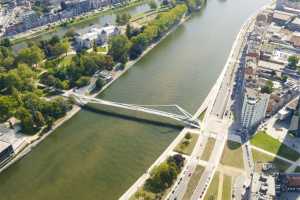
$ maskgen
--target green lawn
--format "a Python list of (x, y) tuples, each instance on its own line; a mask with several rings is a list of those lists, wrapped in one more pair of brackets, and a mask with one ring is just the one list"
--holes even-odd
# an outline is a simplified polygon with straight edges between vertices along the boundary
[(201, 161), (202, 160), (208, 161), (210, 157), (212, 151), (215, 143), (215, 139), (213, 138), (208, 138), (208, 140), (206, 144), (205, 148), (201, 157)]
[(237, 142), (232, 141), (228, 141), (226, 145), (225, 146), (221, 160), (221, 164), (230, 166), (243, 169), (244, 167), (243, 158), (243, 154), (241, 144)]
[(231, 200), (231, 191), (232, 181), (232, 177), (230, 176), (224, 175), (223, 184), (222, 199), (223, 200)]
[(107, 52), (107, 48), (105, 47), (97, 47), (97, 52)]
[(290, 166), (290, 164), (280, 159), (276, 158), (272, 156), (270, 156), (256, 150), (252, 149), (253, 161), (254, 159), (255, 164), (260, 163), (266, 163), (270, 162), (281, 172), (283, 172), (287, 170)]
[(206, 194), (205, 195), (204, 200), (217, 200), (218, 196), (218, 192), (219, 180), (219, 172), (216, 172), (214, 177), (213, 178), (213, 179), (210, 184)]
[(184, 195), (183, 200), (190, 200), (191, 197), (200, 179), (205, 168), (202, 166), (198, 165), (195, 170), (188, 184), (187, 189)]
[(69, 55), (64, 57), (63, 57), (60, 62), (60, 66), (65, 66), (71, 64), (72, 58), (75, 56), (73, 55)]
[(183, 140), (175, 147), (174, 151), (176, 151), (176, 152), (188, 155), (192, 155), (191, 154), (198, 139), (199, 135), (197, 134), (191, 134), (191, 139), (187, 140), (189, 139), (183, 138)]
[(258, 147), (270, 152), (278, 155), (293, 161), (295, 161), (300, 158), (300, 154), (296, 151), (279, 142), (279, 141), (273, 138), (264, 132), (258, 132), (255, 136), (251, 138), (251, 144)]

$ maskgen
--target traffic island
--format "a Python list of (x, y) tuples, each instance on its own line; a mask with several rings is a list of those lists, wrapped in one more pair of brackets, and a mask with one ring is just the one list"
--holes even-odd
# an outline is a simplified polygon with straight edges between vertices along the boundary
[(231, 195), (232, 191), (231, 193), (232, 183), (232, 177), (230, 176), (224, 175), (223, 183), (222, 198), (220, 199), (225, 200), (229, 200), (231, 199)]
[(197, 166), (187, 186), (187, 189), (184, 195), (183, 200), (190, 200), (194, 191), (196, 188), (201, 177), (203, 173), (205, 168), (203, 166), (197, 165)]
[(228, 141), (226, 145), (225, 146), (221, 160), (221, 164), (231, 166), (237, 168), (244, 169), (243, 158), (243, 154), (241, 144), (237, 142), (232, 141)]
[(213, 179), (212, 180), (206, 193), (204, 199), (205, 200), (218, 199), (218, 195), (219, 183), (219, 176), (220, 176), (219, 172), (216, 172)]
[(215, 144), (215, 140), (216, 139), (212, 138), (209, 137), (206, 144), (205, 148), (201, 157), (201, 160), (208, 161), (212, 152), (213, 148)]

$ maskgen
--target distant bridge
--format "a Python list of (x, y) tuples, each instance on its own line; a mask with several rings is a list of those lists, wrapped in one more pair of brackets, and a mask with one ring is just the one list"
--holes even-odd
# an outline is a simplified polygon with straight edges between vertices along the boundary
[[(186, 125), (195, 128), (200, 128), (200, 125), (199, 120), (195, 119), (192, 115), (179, 106), (177, 105), (147, 105), (127, 104), (104, 100), (96, 98), (90, 97), (72, 92), (73, 93), (67, 93), (70, 95), (66, 95), (74, 98), (76, 102), (80, 105), (84, 105), (88, 103), (100, 104), (103, 105), (125, 109), (127, 110), (138, 111), (150, 114), (161, 116), (175, 120), (181, 122)], [(181, 114), (177, 114), (160, 110), (156, 109), (153, 109), (156, 107), (167, 107), (176, 108), (180, 113)]]

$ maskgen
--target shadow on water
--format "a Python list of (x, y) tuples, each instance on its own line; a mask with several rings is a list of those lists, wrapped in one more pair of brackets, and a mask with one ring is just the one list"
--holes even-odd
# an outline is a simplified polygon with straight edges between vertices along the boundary
[(142, 116), (141, 115), (137, 116), (139, 115), (132, 116), (134, 115), (130, 113), (121, 112), (117, 112), (112, 110), (106, 110), (99, 107), (96, 107), (92, 105), (87, 105), (83, 107), (86, 110), (103, 115), (114, 117), (125, 120), (141, 122), (142, 123), (154, 125), (162, 127), (174, 128), (179, 130), (183, 128), (184, 126), (183, 124), (172, 122), (169, 120), (167, 120), (159, 121), (160, 118), (163, 118), (158, 116), (157, 119), (150, 119), (150, 114)]

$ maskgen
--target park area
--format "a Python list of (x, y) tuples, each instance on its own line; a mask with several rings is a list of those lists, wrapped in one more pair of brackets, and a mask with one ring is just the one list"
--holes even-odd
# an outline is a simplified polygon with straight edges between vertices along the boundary
[(228, 141), (226, 145), (225, 146), (221, 160), (221, 164), (226, 165), (233, 167), (242, 169), (244, 168), (243, 155), (241, 144), (237, 142), (232, 141)]
[(196, 134), (187, 133), (183, 139), (181, 141), (175, 148), (174, 151), (180, 153), (187, 155), (191, 155), (192, 152), (197, 141), (199, 136)]
[(289, 160), (294, 161), (298, 160), (300, 158), (300, 154), (296, 151), (283, 144), (279, 141), (273, 138), (265, 132), (263, 131), (256, 133), (251, 139), (251, 143), (252, 145), (260, 148), (265, 150), (269, 152), (285, 158)]
[(268, 163), (272, 163), (272, 164), (279, 172), (283, 172), (287, 170), (290, 166), (290, 164), (282, 160), (272, 156), (265, 154), (254, 149), (252, 149), (252, 154), (255, 165), (257, 171), (261, 171), (261, 165), (259, 164)]
[(208, 161), (210, 157), (210, 156), (215, 144), (215, 139), (210, 137), (209, 137), (206, 144), (205, 148), (201, 157), (201, 160)]

